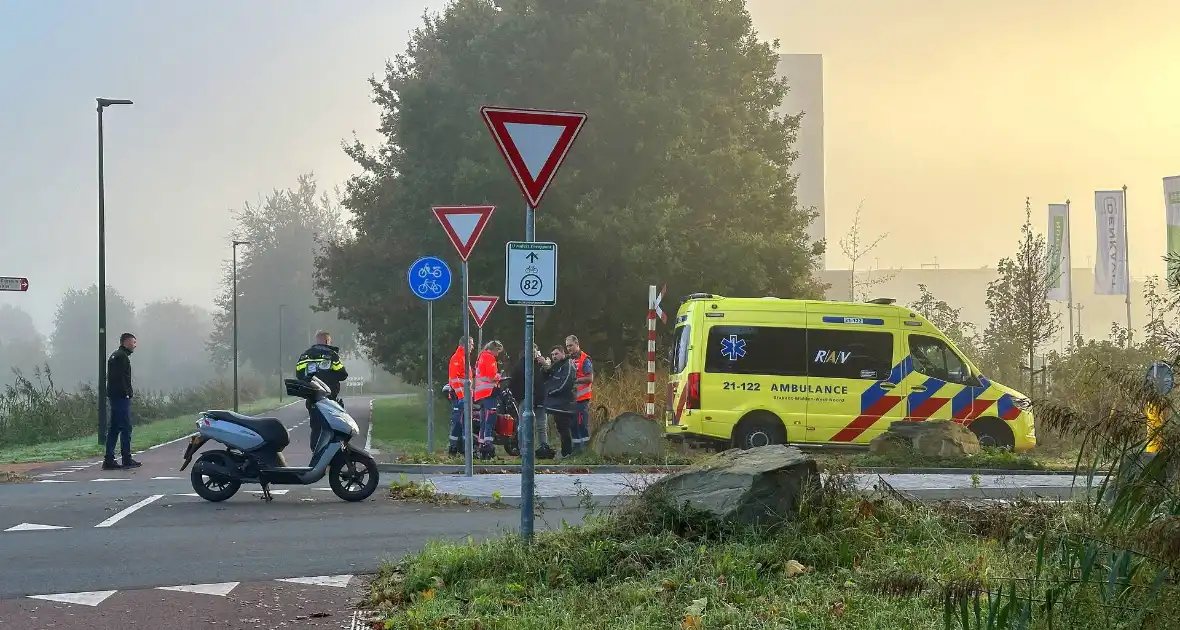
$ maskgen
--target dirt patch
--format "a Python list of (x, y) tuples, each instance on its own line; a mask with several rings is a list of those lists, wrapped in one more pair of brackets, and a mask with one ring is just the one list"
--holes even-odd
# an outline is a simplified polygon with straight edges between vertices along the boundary
[(28, 481), (29, 477), (21, 472), (3, 469), (0, 472), (0, 483), (16, 483)]

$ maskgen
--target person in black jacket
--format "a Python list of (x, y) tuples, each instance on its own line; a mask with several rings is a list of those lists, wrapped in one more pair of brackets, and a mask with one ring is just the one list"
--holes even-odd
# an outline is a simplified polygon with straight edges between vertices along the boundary
[[(110, 410), (109, 426), (107, 431), (105, 456), (102, 467), (105, 471), (138, 467), (142, 464), (132, 458), (130, 443), (132, 429), (131, 420), (131, 404), (133, 396), (132, 372), (130, 358), (137, 344), (135, 336), (130, 333), (123, 333), (120, 337), (120, 346), (107, 359), (107, 380), (106, 387)], [(116, 461), (114, 454), (116, 441), (121, 441), (122, 466)]]
[[(338, 347), (331, 345), (331, 335), (323, 330), (316, 332), (316, 343), (299, 356), (295, 373), (297, 379), (307, 381), (316, 376), (330, 388), (330, 397), (338, 402), (341, 386), (348, 377), (348, 373), (340, 359)], [(308, 400), (306, 404), (309, 412), (310, 448), (314, 454), (324, 422), (316, 411), (314, 401)]]
[[(549, 360), (544, 356), (534, 343), (532, 350), (532, 361), (521, 360), (517, 362), (513, 369), (509, 383), (510, 392), (517, 403), (518, 409), (523, 413), (525, 400), (524, 380), (526, 363), (533, 369), (533, 397), (535, 428), (547, 422), (545, 407), (545, 403), (547, 392), (545, 386), (548, 375)], [(551, 459), (554, 454), (547, 440), (547, 430), (541, 434), (545, 439), (538, 444), (535, 452), (540, 459)]]
[(560, 437), (562, 458), (570, 456), (572, 452), (572, 429), (576, 410), (574, 405), (576, 372), (575, 366), (568, 360), (564, 346), (553, 346), (550, 352), (551, 363), (547, 372), (545, 403), (545, 408), (556, 427)]

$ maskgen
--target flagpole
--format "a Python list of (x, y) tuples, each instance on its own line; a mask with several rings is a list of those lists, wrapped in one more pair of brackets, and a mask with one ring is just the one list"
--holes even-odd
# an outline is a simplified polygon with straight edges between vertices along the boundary
[(1067, 270), (1065, 270), (1067, 283), (1067, 305), (1069, 324), (1069, 338), (1066, 346), (1067, 350), (1072, 350), (1075, 338), (1072, 293), (1072, 259), (1071, 252), (1072, 248), (1071, 233), (1070, 199), (1066, 199), (1066, 230), (1065, 241), (1067, 245), (1067, 249), (1065, 258)]
[(1131, 347), (1131, 341), (1133, 336), (1131, 325), (1131, 277), (1129, 265), (1129, 211), (1127, 203), (1127, 186), (1124, 184), (1122, 188), (1124, 207), (1124, 246), (1125, 258), (1124, 265), (1126, 277), (1126, 315), (1128, 332), (1127, 347)]

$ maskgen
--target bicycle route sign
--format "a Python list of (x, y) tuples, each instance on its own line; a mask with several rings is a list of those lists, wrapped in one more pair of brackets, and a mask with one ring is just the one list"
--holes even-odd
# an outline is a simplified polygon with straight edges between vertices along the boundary
[(537, 242), (511, 241), (506, 244), (505, 303), (514, 306), (538, 306), (551, 307), (556, 305), (557, 266), (557, 244), (552, 242)]
[(414, 261), (408, 271), (408, 279), (409, 287), (416, 297), (428, 301), (434, 301), (444, 296), (450, 289), (452, 282), (452, 274), (445, 262), (436, 256), (425, 256)]

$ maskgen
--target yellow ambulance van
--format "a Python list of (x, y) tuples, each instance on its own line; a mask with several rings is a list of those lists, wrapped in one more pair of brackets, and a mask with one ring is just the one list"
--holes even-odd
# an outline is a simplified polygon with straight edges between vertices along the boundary
[(952, 420), (968, 427), (979, 437), (982, 445), (1025, 451), (1036, 445), (1033, 419), (1026, 396), (987, 378), (936, 327), (919, 314), (886, 298), (864, 303), (758, 298), (731, 298), (699, 292), (685, 298), (676, 315), (665, 424), (666, 438), (696, 445), (749, 448), (769, 444), (865, 445), (896, 421)]

